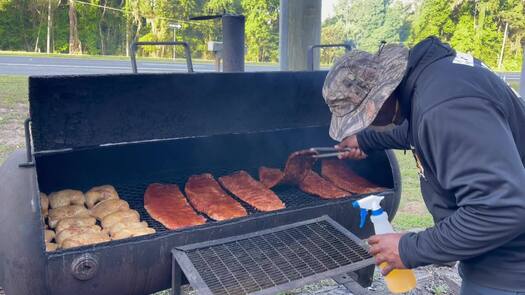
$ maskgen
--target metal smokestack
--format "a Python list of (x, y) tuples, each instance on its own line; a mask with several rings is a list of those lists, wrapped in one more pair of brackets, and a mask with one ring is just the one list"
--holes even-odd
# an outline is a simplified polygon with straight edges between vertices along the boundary
[(244, 47), (245, 41), (244, 37), (245, 29), (245, 15), (223, 15), (222, 18), (223, 40), (223, 72), (243, 72), (245, 67), (244, 64)]

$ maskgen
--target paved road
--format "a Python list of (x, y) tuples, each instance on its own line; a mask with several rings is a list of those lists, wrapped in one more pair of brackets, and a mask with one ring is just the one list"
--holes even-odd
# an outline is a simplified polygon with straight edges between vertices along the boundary
[[(126, 73), (131, 73), (131, 65), (129, 60), (111, 60), (72, 58), (52, 57), (3, 56), (0, 56), (0, 75), (60, 75), (93, 74)], [(142, 73), (152, 73), (187, 72), (186, 64), (182, 62), (157, 61), (138, 61), (138, 71)], [(277, 65), (264, 65), (246, 64), (246, 71), (276, 71), (280, 69)], [(194, 63), (194, 70), (198, 72), (215, 71), (213, 64)], [(500, 73), (507, 81), (519, 81), (520, 77), (520, 73)]]
[[(11, 75), (54, 75), (89, 74), (126, 73), (131, 73), (131, 64), (129, 60), (110, 60), (74, 58), (44, 57), (8, 56), (0, 56), (0, 74)], [(144, 73), (151, 73), (156, 72), (160, 73), (177, 72), (187, 72), (186, 64), (181, 62), (138, 61), (138, 71)], [(258, 65), (246, 64), (247, 71), (274, 71), (279, 69), (278, 66)], [(214, 64), (208, 64), (194, 63), (194, 70), (199, 72), (214, 71)]]

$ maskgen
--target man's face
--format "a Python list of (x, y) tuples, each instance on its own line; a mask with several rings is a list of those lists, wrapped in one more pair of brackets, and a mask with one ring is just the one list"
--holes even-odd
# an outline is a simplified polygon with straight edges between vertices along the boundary
[(397, 125), (400, 125), (404, 119), (400, 111), (399, 105), (399, 101), (395, 90), (385, 102), (381, 108), (378, 114), (370, 126), (373, 129), (379, 131), (386, 131), (391, 129)]

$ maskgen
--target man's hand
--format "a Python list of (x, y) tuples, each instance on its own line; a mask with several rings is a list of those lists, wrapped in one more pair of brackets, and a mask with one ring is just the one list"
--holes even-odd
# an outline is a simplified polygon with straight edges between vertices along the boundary
[(379, 265), (385, 262), (388, 264), (381, 270), (383, 275), (387, 275), (391, 271), (394, 269), (404, 269), (406, 268), (400, 258), (398, 248), (400, 239), (404, 235), (400, 233), (393, 233), (389, 234), (384, 234), (371, 236), (368, 240), (370, 247), (369, 251), (371, 255), (375, 256), (375, 260), (377, 265)]
[(359, 147), (359, 146), (356, 135), (352, 135), (352, 136), (347, 137), (337, 145), (334, 147), (337, 149), (343, 149), (348, 148), (352, 149), (351, 151), (347, 151), (343, 152), (337, 157), (340, 159), (352, 159), (361, 160), (366, 158), (367, 156), (364, 152), (363, 153)]

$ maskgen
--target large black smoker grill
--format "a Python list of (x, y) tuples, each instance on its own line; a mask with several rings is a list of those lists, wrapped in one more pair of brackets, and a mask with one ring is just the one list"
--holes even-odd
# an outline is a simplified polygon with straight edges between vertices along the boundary
[[(143, 208), (143, 194), (147, 185), (153, 182), (178, 183), (181, 187), (189, 175), (211, 171), (216, 177), (244, 168), (255, 176), (259, 165), (281, 167), (290, 152), (312, 146), (330, 146), (335, 143), (327, 136), (330, 115), (320, 93), (326, 72), (274, 72), (270, 73), (206, 73), (30, 77), (30, 115), (34, 166), (22, 167), (27, 160), (25, 151), (14, 152), (0, 169), (0, 284), (8, 295), (29, 294), (146, 294), (171, 287), (171, 249), (176, 246), (237, 235), (327, 215), (363, 239), (373, 233), (371, 225), (359, 230), (359, 211), (351, 206), (352, 198), (334, 201), (324, 201), (291, 188), (283, 188), (276, 191), (286, 205), (286, 209), (272, 213), (251, 212), (247, 217), (226, 222), (211, 222), (201, 226), (170, 232), (149, 217)], [(62, 251), (45, 253), (38, 191), (49, 192), (67, 188), (85, 190), (100, 184), (113, 184), (121, 195), (158, 233), (153, 235)], [(400, 196), (400, 177), (396, 160), (391, 152), (372, 153), (365, 161), (348, 162), (359, 174), (386, 188), (384, 206), (392, 218), (396, 213)], [(373, 268), (368, 268), (360, 273), (359, 281), (363, 284), (371, 283)]]

